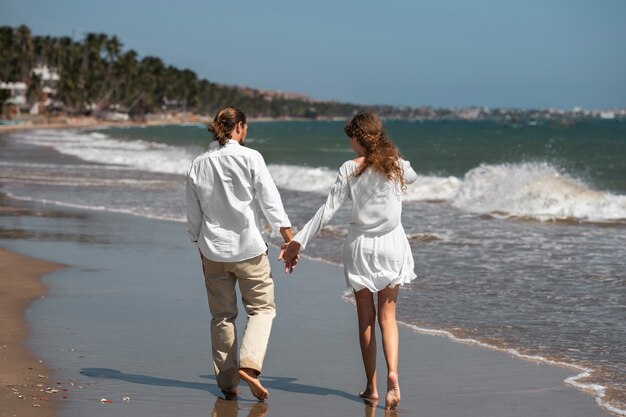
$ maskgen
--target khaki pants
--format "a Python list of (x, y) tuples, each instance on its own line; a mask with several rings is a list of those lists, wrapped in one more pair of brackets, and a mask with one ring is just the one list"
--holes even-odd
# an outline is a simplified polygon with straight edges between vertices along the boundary
[[(217, 262), (203, 258), (203, 267), (210, 311), (212, 316), (211, 325), (211, 333), (213, 360), (218, 387), (224, 390), (233, 390), (239, 383), (238, 369), (243, 368), (251, 368), (260, 373), (266, 352), (273, 319), (275, 315), (274, 287), (267, 255), (263, 254), (247, 260), (236, 262)], [(235, 286), (238, 281), (242, 300), (248, 319), (243, 335), (240, 349), (238, 351), (235, 322), (238, 312)]]

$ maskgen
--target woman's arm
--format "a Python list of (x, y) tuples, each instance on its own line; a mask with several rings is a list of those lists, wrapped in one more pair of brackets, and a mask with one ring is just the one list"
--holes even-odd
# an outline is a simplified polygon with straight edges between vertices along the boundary
[(319, 232), (331, 219), (347, 198), (348, 190), (347, 177), (348, 175), (343, 166), (339, 171), (337, 177), (324, 205), (321, 206), (316, 213), (294, 237), (293, 241), (297, 242), (304, 250), (309, 241), (313, 239)]
[(410, 184), (416, 181), (417, 179), (417, 175), (416, 173), (411, 166), (410, 162), (405, 160), (401, 160), (403, 172), (403, 176), (405, 183), (406, 184)]

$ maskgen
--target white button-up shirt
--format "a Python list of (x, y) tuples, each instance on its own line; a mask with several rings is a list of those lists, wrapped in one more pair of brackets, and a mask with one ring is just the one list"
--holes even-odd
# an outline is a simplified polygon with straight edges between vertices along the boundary
[(268, 250), (261, 232), (259, 208), (271, 227), (274, 234), (278, 233), (281, 227), (291, 227), (290, 221), (284, 210), (279, 193), (262, 157), (258, 151), (242, 146), (231, 138), (223, 147), (216, 141), (212, 142), (207, 151), (193, 160), (187, 176), (187, 208), (188, 230), (190, 237), (205, 257), (211, 260), (223, 262), (232, 262), (250, 259)]

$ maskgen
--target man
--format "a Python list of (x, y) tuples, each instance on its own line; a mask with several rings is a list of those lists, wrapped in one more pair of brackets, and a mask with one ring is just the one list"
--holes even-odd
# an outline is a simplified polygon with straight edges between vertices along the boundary
[[(262, 236), (257, 206), (269, 223), (274, 234), (280, 233), (286, 243), (292, 239), (291, 225), (282, 205), (280, 196), (260, 153), (244, 146), (248, 128), (245, 114), (235, 107), (227, 107), (218, 112), (209, 128), (214, 138), (207, 151), (192, 161), (187, 178), (187, 212), (189, 235), (200, 251), (211, 316), (211, 332), (213, 361), (218, 385), (227, 399), (236, 399), (239, 378), (247, 382), (253, 395), (262, 402), (270, 395), (259, 381), (275, 311), (273, 283), (267, 253), (267, 246)], [(235, 286), (238, 282), (248, 320), (238, 351), (235, 321), (238, 313)]]

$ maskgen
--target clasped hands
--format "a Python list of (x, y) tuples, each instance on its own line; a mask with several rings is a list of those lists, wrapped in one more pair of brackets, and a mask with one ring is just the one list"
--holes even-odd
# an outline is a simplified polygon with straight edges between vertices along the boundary
[(285, 273), (292, 273), (296, 266), (299, 260), (299, 252), (301, 245), (296, 241), (292, 241), (284, 243), (281, 247), (279, 255), (278, 260), (283, 260), (285, 263)]

